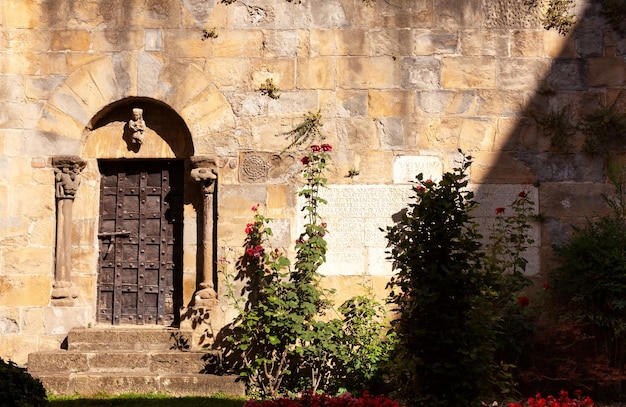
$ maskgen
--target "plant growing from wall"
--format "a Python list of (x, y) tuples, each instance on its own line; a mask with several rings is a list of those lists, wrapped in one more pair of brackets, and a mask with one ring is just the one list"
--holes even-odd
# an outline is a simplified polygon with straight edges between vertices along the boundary
[(550, 138), (551, 146), (561, 150), (567, 151), (572, 147), (570, 142), (576, 131), (576, 127), (573, 123), (573, 119), (571, 115), (569, 106), (565, 106), (560, 109), (554, 109), (543, 115), (538, 115), (534, 117), (536, 122), (542, 129), (543, 135)]
[(548, 0), (547, 7), (543, 15), (542, 22), (544, 27), (548, 30), (553, 28), (557, 30), (559, 34), (564, 35), (568, 33), (570, 29), (576, 21), (576, 16), (571, 14), (570, 11), (575, 5), (574, 0)]
[(210, 38), (214, 38), (212, 39), (218, 38), (219, 35), (216, 27), (213, 27), (209, 29), (204, 29), (202, 33), (202, 39), (203, 41), (208, 39)]
[(320, 139), (324, 139), (320, 131), (321, 125), (321, 111), (316, 112), (308, 112), (305, 116), (304, 120), (293, 129), (281, 134), (292, 140), (291, 143), (284, 149), (287, 150), (294, 148), (301, 147), (312, 142), (313, 140)]
[(622, 150), (626, 144), (625, 133), (626, 135), (626, 114), (619, 111), (614, 103), (610, 105), (602, 105), (596, 111), (584, 116), (583, 117), (580, 126), (585, 135), (584, 147), (584, 151), (591, 155), (606, 155), (610, 152), (616, 150)]
[(260, 91), (262, 95), (266, 95), (272, 99), (279, 99), (280, 97), (280, 93), (279, 95), (280, 90), (275, 84), (272, 78), (267, 78), (260, 86), (258, 90)]

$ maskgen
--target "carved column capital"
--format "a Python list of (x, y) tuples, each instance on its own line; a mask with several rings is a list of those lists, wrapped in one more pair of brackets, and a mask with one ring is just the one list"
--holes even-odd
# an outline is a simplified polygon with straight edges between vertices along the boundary
[(196, 181), (202, 183), (203, 193), (206, 195), (215, 193), (215, 183), (218, 177), (217, 170), (217, 166), (215, 161), (211, 159), (200, 157), (192, 157), (191, 161), (193, 166), (190, 175)]
[(52, 157), (52, 164), (55, 174), (55, 195), (57, 199), (71, 199), (73, 200), (80, 184), (81, 178), (80, 174), (86, 166), (86, 162), (80, 158), (75, 156)]

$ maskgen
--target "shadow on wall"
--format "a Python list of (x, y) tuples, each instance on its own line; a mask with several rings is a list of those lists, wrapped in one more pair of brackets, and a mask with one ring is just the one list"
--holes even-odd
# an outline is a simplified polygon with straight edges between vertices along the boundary
[[(529, 97), (518, 117), (512, 119), (517, 122), (511, 131), (500, 133), (510, 120), (500, 114), (493, 153), (476, 154), (472, 171), (472, 182), (477, 184), (477, 198), (483, 190), (506, 184), (530, 184), (537, 187), (536, 201), (542, 218), (539, 254), (541, 269), (530, 272), (544, 274), (551, 266), (552, 244), (558, 244), (564, 241), (572, 225), (581, 225), (590, 216), (609, 211), (601, 194), (613, 192), (613, 186), (606, 182), (605, 169), (608, 162), (619, 160), (624, 149), (590, 154), (585, 146), (586, 135), (580, 127), (586, 116), (615, 103), (619, 111), (626, 107), (623, 91), (618, 88), (623, 85), (625, 67), (622, 50), (626, 45), (620, 34), (608, 27), (599, 4), (588, 2), (575, 11), (578, 23), (562, 39), (562, 48), (551, 53), (552, 44), (539, 44), (522, 36), (532, 32), (516, 31), (511, 34), (510, 60), (499, 58), (499, 85), (515, 89), (517, 84), (522, 90), (528, 81), (537, 83), (537, 89)], [(531, 73), (537, 72), (537, 58), (530, 58), (540, 53), (551, 59), (546, 77), (534, 78)], [(555, 139), (551, 130), (555, 123), (561, 128), (560, 139)], [(539, 40), (543, 37), (538, 35), (534, 40)]]

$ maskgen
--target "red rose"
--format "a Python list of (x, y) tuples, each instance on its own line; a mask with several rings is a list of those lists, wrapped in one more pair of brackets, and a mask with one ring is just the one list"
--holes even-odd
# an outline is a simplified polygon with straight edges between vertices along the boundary
[(322, 151), (327, 152), (332, 151), (332, 146), (328, 144), (322, 144), (321, 147)]
[(527, 196), (526, 192), (525, 191), (521, 191), (520, 193), (519, 191), (518, 197), (519, 197), (523, 198)]
[(249, 234), (253, 232), (254, 228), (252, 223), (248, 223), (246, 226), (245, 231), (246, 234)]
[(303, 165), (305, 165), (309, 164), (310, 160), (308, 156), (305, 156), (301, 158), (301, 161)]
[(317, 145), (312, 145), (311, 148), (312, 151), (315, 152), (319, 152), (321, 151), (321, 147)]
[(503, 207), (497, 207), (499, 208), (495, 208), (495, 213), (498, 214), (503, 214), (505, 212), (505, 208)]
[(527, 296), (520, 296), (517, 301), (518, 301), (519, 306), (523, 308), (528, 306), (530, 302), (529, 297)]

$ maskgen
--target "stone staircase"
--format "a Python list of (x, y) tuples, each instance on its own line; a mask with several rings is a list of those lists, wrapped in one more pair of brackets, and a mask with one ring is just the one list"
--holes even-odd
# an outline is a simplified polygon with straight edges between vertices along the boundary
[(209, 374), (204, 372), (219, 370), (221, 355), (216, 352), (187, 350), (192, 331), (163, 328), (126, 328), (108, 327), (99, 328), (75, 329), (69, 332), (67, 339), (67, 350), (44, 351), (30, 354), (28, 360), (28, 372), (41, 380), (48, 392), (57, 395), (81, 395), (133, 393), (137, 394), (162, 393), (174, 396), (211, 396), (217, 393), (232, 396), (245, 396), (245, 384), (237, 380), (238, 376)]

